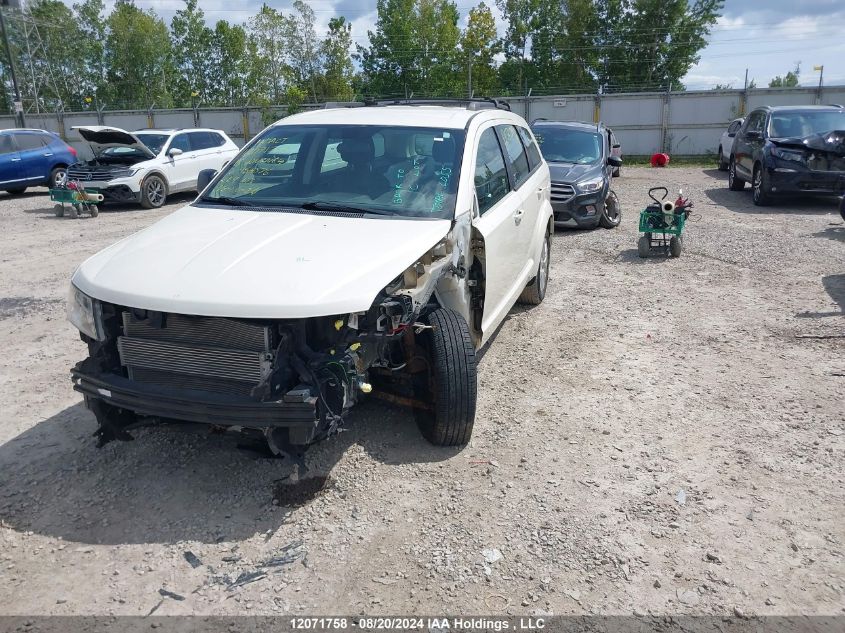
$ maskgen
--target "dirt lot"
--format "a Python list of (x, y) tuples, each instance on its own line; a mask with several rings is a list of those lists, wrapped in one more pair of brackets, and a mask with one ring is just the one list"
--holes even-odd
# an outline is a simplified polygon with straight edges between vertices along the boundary
[[(94, 448), (94, 420), (71, 387), (67, 368), (84, 356), (84, 346), (63, 316), (68, 277), (82, 259), (186, 203), (186, 197), (155, 213), (131, 207), (104, 210), (98, 219), (56, 219), (43, 192), (0, 200), (0, 612), (6, 614), (133, 614), (242, 613), (531, 613), (845, 614), (845, 426), (842, 395), (845, 379), (845, 229), (832, 201), (788, 203), (759, 212), (747, 193), (728, 192), (724, 175), (712, 170), (627, 168), (615, 185), (626, 214), (618, 231), (558, 232), (554, 239), (552, 277), (546, 301), (534, 310), (515, 309), (480, 360), (478, 416), (472, 444), (459, 451), (427, 446), (407, 412), (372, 400), (355, 409), (347, 431), (307, 451), (308, 474), (330, 475), (326, 489), (297, 507), (284, 506), (291, 491), (279, 487), (292, 466), (237, 447), (232, 439), (157, 429), (135, 431), (136, 441)], [(636, 220), (650, 184), (682, 185), (697, 207), (681, 260), (636, 256)], [(227, 584), (254, 570), (253, 581), (232, 589)], [(162, 587), (186, 599), (161, 596)]]

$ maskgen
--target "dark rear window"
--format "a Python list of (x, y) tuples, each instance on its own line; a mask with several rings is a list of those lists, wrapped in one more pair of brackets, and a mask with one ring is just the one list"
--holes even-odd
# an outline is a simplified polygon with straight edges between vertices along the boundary
[(15, 137), (19, 150), (22, 151), (42, 149), (46, 143), (42, 139), (42, 135), (38, 134), (20, 133), (16, 133)]

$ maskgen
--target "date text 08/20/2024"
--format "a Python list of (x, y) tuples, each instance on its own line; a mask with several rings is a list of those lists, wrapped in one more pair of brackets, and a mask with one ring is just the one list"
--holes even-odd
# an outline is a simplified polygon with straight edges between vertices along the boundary
[(500, 618), (492, 617), (359, 617), (355, 619), (344, 617), (296, 617), (290, 619), (290, 626), (292, 630), (307, 631), (347, 630), (351, 629), (381, 631), (397, 631), (422, 630), (431, 632), (456, 631), (537, 631), (545, 628), (544, 618), (530, 617)]

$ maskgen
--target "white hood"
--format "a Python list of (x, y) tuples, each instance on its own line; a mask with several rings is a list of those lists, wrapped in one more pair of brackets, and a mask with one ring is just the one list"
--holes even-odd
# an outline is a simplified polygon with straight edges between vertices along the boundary
[(184, 314), (245, 318), (302, 318), (369, 310), (377, 293), (447, 234), (451, 226), (450, 220), (428, 220), (336, 217), (304, 214), (214, 209), (187, 206), (148, 228), (109, 247), (85, 261), (73, 275), (73, 283), (86, 294), (100, 300), (126, 306)]
[(150, 158), (155, 158), (155, 154), (134, 134), (121, 129), (108, 126), (76, 126), (71, 129), (77, 130), (82, 138), (89, 143), (95, 155), (100, 154), (103, 150), (114, 147), (130, 147), (142, 153)]

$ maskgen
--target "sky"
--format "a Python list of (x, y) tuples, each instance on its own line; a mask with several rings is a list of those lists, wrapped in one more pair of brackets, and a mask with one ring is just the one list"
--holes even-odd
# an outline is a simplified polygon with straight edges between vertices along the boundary
[[(744, 0), (726, 0), (723, 15), (713, 29), (707, 47), (701, 51), (701, 58), (683, 80), (688, 90), (712, 88), (716, 84), (729, 84), (736, 88), (743, 87), (746, 68), (750, 80), (755, 80), (758, 87), (766, 87), (770, 79), (794, 69), (800, 61), (800, 84), (810, 86), (818, 85), (819, 72), (813, 70), (815, 66), (824, 65), (824, 81), (826, 85), (845, 84), (845, 39), (842, 35), (842, 27), (845, 22), (845, 0), (767, 0), (763, 2), (748, 2)], [(329, 19), (342, 14), (352, 23), (353, 43), (367, 44), (367, 30), (374, 30), (376, 19), (376, 0), (312, 0), (310, 4), (316, 15), (319, 33), (325, 33)], [(263, 0), (198, 0), (210, 24), (222, 19), (232, 22), (244, 22), (258, 11)], [(137, 5), (145, 9), (152, 8), (169, 23), (175, 11), (185, 5), (181, 0), (136, 0)], [(461, 15), (461, 27), (465, 26), (467, 14), (481, 0), (455, 0)], [(267, 4), (281, 10), (289, 8), (293, 0), (266, 0)], [(504, 31), (504, 25), (493, 0), (486, 2), (493, 9), (500, 32)]]

